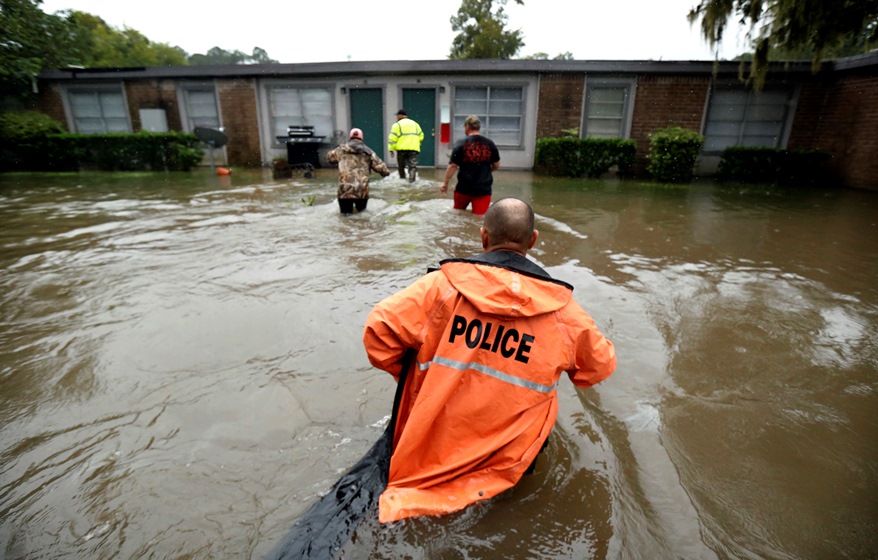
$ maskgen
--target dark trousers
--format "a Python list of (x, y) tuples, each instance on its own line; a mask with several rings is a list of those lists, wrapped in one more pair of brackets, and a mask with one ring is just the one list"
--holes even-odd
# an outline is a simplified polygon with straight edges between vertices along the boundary
[(408, 172), (409, 181), (414, 181), (417, 175), (418, 158), (419, 152), (412, 150), (398, 150), (397, 153), (398, 171), (401, 178), (406, 178), (406, 172)]
[(353, 213), (354, 206), (358, 212), (365, 210), (368, 202), (368, 198), (362, 199), (347, 198), (343, 199), (339, 198), (338, 202), (341, 213), (347, 215)]

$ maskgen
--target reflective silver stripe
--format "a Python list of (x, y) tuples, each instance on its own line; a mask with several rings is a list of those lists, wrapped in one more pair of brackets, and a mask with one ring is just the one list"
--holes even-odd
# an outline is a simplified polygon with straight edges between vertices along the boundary
[(543, 393), (548, 393), (556, 389), (557, 383), (550, 385), (545, 385), (530, 381), (511, 375), (476, 362), (466, 363), (438, 356), (435, 356), (432, 361), (424, 363), (418, 363), (418, 366), (421, 371), (428, 369), (433, 362), (454, 369), (461, 371), (465, 371), (471, 369), (487, 375), (499, 380), (521, 387)]

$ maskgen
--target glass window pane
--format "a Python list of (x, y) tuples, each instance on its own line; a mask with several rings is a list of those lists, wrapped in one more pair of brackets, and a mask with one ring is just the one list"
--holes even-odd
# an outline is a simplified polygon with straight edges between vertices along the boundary
[(516, 132), (492, 132), (489, 134), (484, 134), (498, 145), (514, 146), (519, 144), (519, 134)]
[(776, 137), (781, 133), (782, 123), (778, 122), (752, 122), (745, 125), (745, 134), (747, 135)]
[(321, 136), (331, 136), (333, 131), (332, 122), (332, 95), (330, 90), (325, 88), (274, 88), (269, 91), (273, 136), (286, 136), (288, 127), (294, 125), (314, 126), (314, 135)]
[(101, 92), (99, 98), (101, 109), (104, 117), (115, 118), (124, 118), (127, 112), (121, 95), (117, 93), (113, 93)]
[(91, 134), (104, 132), (103, 120), (99, 118), (83, 118), (75, 120), (76, 131), (83, 134)]
[(129, 132), (127, 108), (121, 93), (116, 91), (98, 90), (86, 91), (80, 90), (69, 92), (68, 97), (76, 131), (85, 134), (112, 132)]
[(612, 103), (623, 104), (625, 100), (625, 88), (621, 87), (616, 88), (602, 87), (596, 87), (591, 89), (589, 97), (590, 102), (605, 103)]
[(496, 101), (492, 100), (490, 106), (490, 114), (509, 115), (521, 115), (521, 101)]
[(471, 114), (478, 116), (482, 122), (481, 133), (490, 138), (497, 144), (520, 146), (522, 133), (524, 89), (520, 87), (459, 87), (455, 89), (452, 125), (458, 138), (462, 134), (465, 118)]
[(617, 138), (621, 136), (621, 119), (588, 119), (587, 130), (587, 136), (591, 137), (612, 138)]
[(736, 145), (777, 147), (781, 144), (784, 126), (787, 118), (787, 104), (793, 90), (787, 88), (775, 88), (756, 93), (740, 89), (736, 90), (719, 90), (712, 92), (705, 131), (705, 151), (720, 151), (727, 147)]
[(86, 118), (93, 117), (100, 117), (100, 110), (97, 98), (93, 93), (74, 93), (70, 95), (71, 107), (76, 117)]
[(708, 122), (705, 129), (706, 136), (725, 136), (738, 137), (740, 133), (741, 123), (739, 122), (717, 121), (719, 122)]
[(106, 127), (106, 132), (128, 132), (127, 119), (109, 118), (105, 119)]
[(491, 88), (491, 97), (492, 101), (502, 100), (513, 101), (522, 101), (523, 92), (521, 88), (496, 88)]
[(487, 100), (464, 100), (456, 103), (456, 112), (469, 115), (470, 114), (485, 114), (487, 111)]
[(629, 96), (628, 91), (630, 86), (622, 85), (593, 85), (588, 88), (585, 128), (585, 136), (596, 138), (621, 138), (626, 134), (624, 129), (626, 109)]
[(189, 124), (189, 130), (193, 130), (198, 126), (216, 128), (220, 126), (215, 94), (213, 90), (186, 90), (184, 98), (186, 104), (185, 108)]
[(620, 103), (590, 102), (589, 104), (588, 117), (610, 117), (621, 118), (624, 113), (624, 105)]
[(487, 88), (483, 87), (479, 88), (471, 87), (467, 88), (459, 87), (455, 91), (456, 100), (460, 101), (469, 100), (487, 100)]
[(704, 151), (721, 151), (728, 147), (737, 145), (737, 136), (732, 137), (722, 136), (705, 137)]

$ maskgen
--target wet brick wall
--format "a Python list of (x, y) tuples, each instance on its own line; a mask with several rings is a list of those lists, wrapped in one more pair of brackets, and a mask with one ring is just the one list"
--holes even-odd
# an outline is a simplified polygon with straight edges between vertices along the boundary
[(846, 186), (878, 190), (878, 77), (851, 73), (828, 83), (815, 81), (802, 86), (788, 148), (818, 148), (826, 150), (831, 154), (830, 169)]
[(229, 79), (216, 81), (219, 104), (224, 131), (228, 138), (227, 150), (228, 160), (230, 165), (254, 167), (262, 165), (260, 150), (258, 115), (256, 102), (257, 96), (256, 88), (254, 79)]
[(649, 134), (656, 130), (670, 126), (677, 126), (703, 134), (702, 123), (709, 91), (710, 77), (672, 76), (648, 76), (640, 75), (637, 79), (634, 108), (630, 138), (637, 142), (637, 165), (634, 172), (641, 172), (645, 167), (647, 154), (649, 150)]
[(178, 131), (182, 130), (175, 83), (173, 80), (127, 80), (124, 85), (133, 132), (142, 130), (139, 109), (165, 109), (168, 127), (169, 131)]
[(563, 129), (579, 128), (581, 124), (584, 89), (584, 75), (577, 73), (572, 74), (545, 74), (540, 77), (540, 90), (538, 108), (538, 116), (536, 126), (536, 138), (561, 137)]

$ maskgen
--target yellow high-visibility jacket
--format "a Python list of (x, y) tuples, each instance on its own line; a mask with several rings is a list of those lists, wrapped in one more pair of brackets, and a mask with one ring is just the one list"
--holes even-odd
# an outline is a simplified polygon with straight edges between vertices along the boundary
[(424, 134), (419, 124), (413, 120), (408, 118), (402, 118), (392, 125), (388, 140), (388, 151), (412, 150), (418, 152), (420, 151), (420, 145), (424, 138)]
[(558, 406), (556, 386), (563, 371), (577, 387), (586, 388), (609, 377), (616, 365), (614, 346), (599, 331), (591, 318), (572, 297), (571, 285), (518, 268), (517, 255), (487, 253), (474, 259), (454, 259), (441, 262), (441, 269), (426, 275), (405, 289), (377, 304), (368, 317), (363, 341), (371, 364), (399, 378), (401, 357), (408, 347), (417, 350), (400, 404), (387, 487), (379, 499), (379, 522), (389, 522), (413, 516), (446, 514), (494, 496), (515, 485), (538, 454), (555, 423)]

